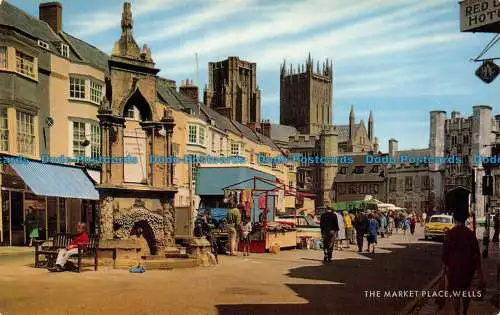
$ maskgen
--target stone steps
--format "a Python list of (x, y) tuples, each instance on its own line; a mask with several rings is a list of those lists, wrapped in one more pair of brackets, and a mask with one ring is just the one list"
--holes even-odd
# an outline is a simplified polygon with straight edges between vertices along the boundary
[(191, 268), (199, 266), (199, 262), (197, 259), (175, 258), (171, 258), (161, 260), (147, 260), (143, 263), (146, 270), (161, 270), (168, 269), (166, 270), (174, 269)]

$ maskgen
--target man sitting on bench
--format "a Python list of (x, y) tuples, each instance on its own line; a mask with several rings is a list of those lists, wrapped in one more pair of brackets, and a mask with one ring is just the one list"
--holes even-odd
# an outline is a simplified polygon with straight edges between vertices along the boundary
[(49, 269), (49, 271), (55, 272), (59, 272), (64, 271), (64, 267), (69, 258), (73, 255), (78, 254), (78, 249), (79, 245), (88, 245), (89, 241), (89, 237), (86, 231), (86, 224), (80, 221), (77, 225), (77, 233), (72, 239), (67, 247), (59, 250), (56, 262), (55, 267)]

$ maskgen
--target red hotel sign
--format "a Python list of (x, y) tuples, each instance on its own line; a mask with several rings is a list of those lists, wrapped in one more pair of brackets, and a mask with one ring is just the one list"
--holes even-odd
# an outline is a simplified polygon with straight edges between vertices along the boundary
[(460, 30), (463, 32), (481, 32), (500, 33), (500, 0), (465, 0), (460, 2)]

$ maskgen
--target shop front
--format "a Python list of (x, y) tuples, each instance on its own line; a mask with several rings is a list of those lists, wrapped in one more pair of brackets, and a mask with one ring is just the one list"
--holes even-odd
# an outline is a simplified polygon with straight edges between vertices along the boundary
[(0, 227), (0, 244), (7, 246), (22, 246), (28, 244), (31, 238), (43, 240), (49, 239), (59, 232), (76, 232), (76, 223), (80, 221), (86, 222), (90, 232), (96, 232), (98, 224), (97, 205), (98, 193), (94, 187), (94, 183), (85, 170), (79, 167), (45, 163), (24, 159), (15, 163), (0, 165), (1, 187), (0, 202), (1, 206)]

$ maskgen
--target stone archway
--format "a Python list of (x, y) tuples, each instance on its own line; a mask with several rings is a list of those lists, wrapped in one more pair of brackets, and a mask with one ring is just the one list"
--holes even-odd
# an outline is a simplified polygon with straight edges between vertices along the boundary
[(451, 213), (458, 210), (463, 211), (469, 212), (469, 196), (471, 192), (468, 188), (461, 186), (457, 186), (447, 191), (445, 205), (446, 203), (446, 211)]
[(136, 222), (131, 230), (131, 236), (136, 235), (138, 234), (138, 230), (141, 229), (142, 231), (142, 236), (147, 242), (149, 249), (149, 253), (154, 256), (157, 252), (158, 248), (155, 239), (154, 232), (150, 225), (149, 225), (147, 221), (143, 220), (141, 221)]
[[(136, 207), (124, 212), (118, 213), (114, 219), (114, 223), (115, 237), (119, 239), (128, 239), (133, 233), (133, 228), (141, 227), (145, 234), (144, 236), (148, 242), (149, 247), (152, 254), (156, 253), (158, 247), (162, 245), (164, 240), (164, 220), (162, 216), (154, 213), (142, 207)], [(145, 236), (149, 233), (148, 237)]]

